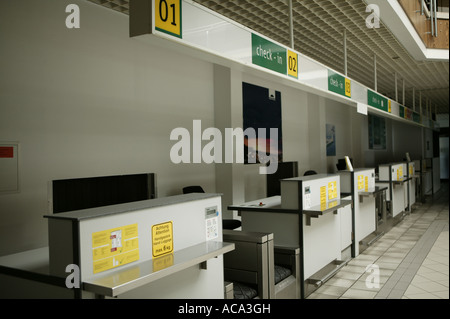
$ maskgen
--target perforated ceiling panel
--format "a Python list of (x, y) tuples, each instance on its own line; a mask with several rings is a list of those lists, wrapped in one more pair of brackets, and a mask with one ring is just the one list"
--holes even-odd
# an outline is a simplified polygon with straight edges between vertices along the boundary
[[(386, 27), (381, 23), (380, 28), (369, 29), (366, 25), (366, 3), (362, 0), (293, 0), (295, 50), (320, 62), (337, 71), (344, 73), (343, 34), (346, 29), (347, 41), (348, 77), (374, 89), (374, 53), (377, 57), (378, 92), (395, 99), (395, 72), (398, 72), (398, 101), (402, 103), (403, 79), (405, 83), (406, 93), (405, 105), (413, 108), (413, 87), (415, 91), (416, 110), (419, 110), (419, 98), (422, 91), (422, 104), (425, 109), (427, 99), (431, 100), (432, 112), (449, 114), (449, 63), (438, 61), (415, 61)], [(290, 47), (289, 20), (289, 8), (286, 0), (193, 0), (196, 2), (270, 38)], [(87, 0), (128, 15), (129, 0)]]

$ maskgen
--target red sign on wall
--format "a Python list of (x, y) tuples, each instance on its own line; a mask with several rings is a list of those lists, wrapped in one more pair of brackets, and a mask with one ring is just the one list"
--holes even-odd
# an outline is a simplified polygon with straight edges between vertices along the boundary
[(14, 148), (12, 147), (0, 147), (0, 158), (13, 158), (14, 156)]

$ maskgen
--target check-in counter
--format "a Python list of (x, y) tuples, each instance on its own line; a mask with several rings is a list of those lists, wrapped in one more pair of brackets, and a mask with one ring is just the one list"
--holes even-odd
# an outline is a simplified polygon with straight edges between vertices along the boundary
[(406, 194), (408, 202), (408, 211), (412, 213), (413, 206), (416, 202), (416, 195), (417, 179), (418, 181), (420, 175), (416, 174), (415, 167), (415, 161), (411, 161), (406, 163), (407, 166), (406, 177), (408, 181), (408, 188)]
[(415, 176), (417, 177), (416, 180), (416, 191), (415, 195), (417, 203), (424, 203), (425, 201), (425, 180), (427, 175), (426, 166), (426, 162), (423, 158), (419, 160), (414, 160)]
[(345, 265), (346, 261), (341, 260), (341, 221), (339, 213), (342, 208), (351, 205), (351, 201), (340, 199), (340, 175), (328, 175), (322, 174), (281, 180), (281, 196), (276, 196), (227, 207), (231, 210), (237, 211), (242, 218), (242, 231), (274, 233), (274, 246), (300, 248), (300, 282), (301, 286), (300, 297), (304, 298), (333, 276), (337, 271)]
[(341, 192), (346, 193), (350, 193), (353, 201), (352, 216), (352, 230), (354, 234), (354, 246), (352, 250), (352, 257), (356, 257), (366, 248), (371, 245), (385, 233), (378, 226), (383, 224), (386, 217), (382, 210), (377, 208), (377, 200), (382, 193), (387, 191), (387, 187), (383, 187), (375, 186), (375, 168), (361, 168), (350, 171), (338, 171), (341, 179)]
[(385, 164), (379, 165), (379, 176), (377, 181), (376, 179), (376, 185), (380, 187), (387, 187), (386, 200), (389, 205), (388, 212), (388, 218), (394, 218), (398, 219), (404, 217), (405, 207), (405, 189), (407, 186), (408, 179), (404, 177), (404, 163), (396, 163), (392, 164)]
[[(48, 220), (49, 246), (40, 250), (0, 258), (0, 279), (7, 283), (14, 284), (16, 290), (26, 289), (40, 295), (43, 284), (51, 287), (51, 292), (45, 297), (54, 298), (93, 298), (174, 299), (223, 299), (225, 294), (223, 263), (223, 255), (234, 249), (234, 244), (222, 242), (222, 229), (221, 196), (217, 194), (190, 194), (95, 208), (45, 216)], [(1, 281), (2, 295), (9, 295), (6, 286)], [(15, 297), (29, 297), (18, 293)]]
[(423, 190), (424, 196), (431, 195), (434, 193), (433, 186), (434, 186), (433, 179), (433, 159), (431, 158), (427, 158), (423, 160), (423, 170), (424, 174), (423, 179)]

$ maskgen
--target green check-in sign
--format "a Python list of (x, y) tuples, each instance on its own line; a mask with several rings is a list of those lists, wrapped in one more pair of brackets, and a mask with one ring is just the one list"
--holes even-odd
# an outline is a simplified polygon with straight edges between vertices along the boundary
[(390, 111), (389, 110), (389, 104), (388, 99), (370, 90), (368, 90), (368, 105), (377, 108), (386, 112)]
[(252, 63), (256, 65), (260, 66), (285, 75), (287, 74), (287, 49), (263, 38), (255, 34), (252, 34)]
[(328, 90), (335, 93), (345, 96), (352, 98), (351, 97), (351, 81), (345, 77), (330, 70), (328, 70)]

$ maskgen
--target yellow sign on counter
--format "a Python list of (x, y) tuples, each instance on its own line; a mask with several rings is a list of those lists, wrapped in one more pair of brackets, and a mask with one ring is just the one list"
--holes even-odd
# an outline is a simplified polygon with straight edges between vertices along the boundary
[(165, 255), (173, 252), (174, 248), (173, 241), (173, 223), (171, 222), (161, 224), (152, 226), (152, 249), (153, 257), (157, 257)]
[(333, 182), (329, 182), (328, 185), (328, 200), (332, 200), (337, 198), (337, 182), (335, 181)]
[(320, 187), (320, 205), (322, 210), (326, 209), (327, 197), (327, 186), (322, 186), (324, 187)]
[(365, 188), (364, 185), (364, 175), (358, 175), (358, 190), (361, 190)]
[(94, 274), (127, 264), (139, 260), (139, 248), (138, 227), (137, 223), (132, 225), (125, 226), (98, 232), (92, 234), (93, 266), (93, 270)]
[(403, 168), (401, 165), (397, 170), (397, 180), (400, 181), (403, 179)]

